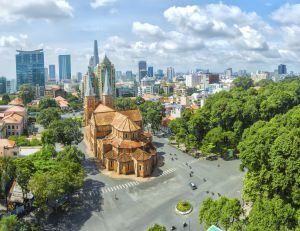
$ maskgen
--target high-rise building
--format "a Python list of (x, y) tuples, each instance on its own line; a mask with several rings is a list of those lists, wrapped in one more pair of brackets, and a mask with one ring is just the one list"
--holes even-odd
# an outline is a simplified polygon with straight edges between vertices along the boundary
[(6, 83), (6, 92), (9, 93), (15, 93), (16, 91), (16, 80), (14, 79), (10, 79), (12, 80), (7, 80)]
[(286, 65), (282, 64), (281, 63), (278, 67), (278, 73), (279, 75), (283, 75), (287, 74), (287, 70)]
[(94, 40), (94, 53), (93, 57), (94, 67), (96, 67), (99, 63), (98, 47), (98, 45), (97, 40)]
[(94, 90), (97, 97), (101, 100), (102, 100), (103, 91), (105, 82), (105, 76), (107, 73), (109, 79), (113, 97), (117, 96), (116, 95), (116, 88), (115, 69), (114, 65), (111, 62), (105, 54), (105, 56), (102, 62), (95, 68), (95, 72), (96, 78), (94, 79), (95, 83), (91, 85), (96, 86)]
[(83, 76), (81, 72), (77, 72), (76, 76), (76, 80), (79, 82), (83, 81), (82, 80), (82, 76)]
[(0, 77), (0, 94), (2, 94), (7, 93), (6, 84), (6, 77)]
[(164, 77), (164, 73), (162, 69), (158, 69), (157, 72), (156, 76), (158, 79), (162, 79)]
[(59, 79), (60, 81), (64, 80), (71, 79), (71, 56), (69, 55), (59, 55)]
[(232, 76), (232, 68), (228, 68), (227, 70), (226, 68), (225, 74), (227, 78), (231, 78)]
[(122, 71), (116, 71), (116, 81), (120, 81), (122, 78)]
[(51, 80), (55, 80), (56, 78), (56, 72), (55, 74), (56, 70), (55, 69), (55, 65), (49, 65), (49, 79)]
[(133, 79), (133, 75), (132, 71), (126, 71), (126, 80), (128, 81), (132, 81)]
[(169, 82), (173, 82), (173, 78), (175, 77), (175, 72), (173, 67), (168, 67), (167, 70), (167, 81)]
[(44, 68), (45, 76), (45, 81), (46, 83), (49, 79), (49, 73), (48, 68)]
[(36, 86), (45, 86), (45, 80), (44, 59), (44, 54), (43, 49), (38, 49), (40, 50), (28, 51), (17, 50), (16, 59), (16, 68), (17, 84), (17, 88), (18, 90), (20, 86), (24, 84), (30, 84), (35, 87)]
[(141, 80), (142, 79), (146, 76), (148, 71), (147, 70), (147, 65), (146, 61), (139, 61), (138, 64), (138, 72), (139, 70), (138, 76), (138, 80), (136, 81), (140, 82)]
[(154, 75), (154, 71), (153, 66), (149, 66), (148, 69), (148, 75), (149, 77), (153, 77)]

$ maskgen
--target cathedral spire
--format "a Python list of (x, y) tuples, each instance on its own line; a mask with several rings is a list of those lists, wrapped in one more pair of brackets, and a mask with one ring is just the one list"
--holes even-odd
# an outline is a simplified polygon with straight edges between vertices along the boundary
[(86, 77), (85, 96), (95, 96), (94, 90), (92, 84), (92, 79), (91, 81), (92, 76), (91, 69), (89, 66), (88, 71), (88, 75)]
[(103, 95), (111, 95), (112, 91), (111, 90), (111, 86), (110, 81), (108, 75), (108, 69), (106, 69), (105, 76), (104, 84)]

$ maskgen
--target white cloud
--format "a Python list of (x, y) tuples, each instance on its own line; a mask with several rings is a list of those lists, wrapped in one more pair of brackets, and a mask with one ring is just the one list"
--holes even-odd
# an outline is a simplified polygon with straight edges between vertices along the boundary
[(159, 26), (153, 25), (148, 23), (134, 22), (132, 27), (132, 31), (139, 36), (143, 38), (151, 38), (160, 39), (165, 37), (165, 33), (164, 32)]
[(117, 1), (115, 0), (93, 0), (90, 4), (92, 8), (96, 8), (103, 7), (105, 6), (113, 3)]
[(191, 6), (179, 7), (174, 6), (166, 10), (164, 13), (165, 18), (171, 23), (178, 27), (182, 31), (186, 33), (193, 33), (203, 37), (209, 38), (216, 37), (235, 37), (240, 35), (239, 31), (234, 25), (243, 26), (248, 26), (263, 27), (268, 30), (271, 28), (254, 12), (247, 13), (242, 11), (239, 7), (226, 5), (222, 3), (218, 4), (209, 4), (202, 7), (195, 5)]
[(296, 4), (292, 5), (288, 3), (282, 6), (271, 14), (272, 19), (281, 23), (286, 24), (296, 24), (300, 25), (300, 4)]
[(284, 45), (285, 45), (287, 49), (300, 51), (300, 26), (292, 25), (290, 26), (285, 26), (281, 27), (282, 33), (284, 36), (283, 35)]
[(0, 0), (0, 23), (15, 22), (13, 21), (22, 20), (40, 19), (51, 20), (58, 20), (64, 18), (68, 18), (73, 16), (73, 9), (67, 0), (25, 0), (27, 1), (21, 0)]
[(239, 40), (239, 41), (246, 49), (255, 50), (268, 50), (269, 48), (267, 43), (266, 42), (264, 37), (258, 31), (254, 29), (249, 26), (246, 26), (238, 28), (242, 35), (242, 36)]
[(0, 39), (0, 48), (4, 49), (7, 48), (20, 48), (26, 46), (26, 40), (28, 36), (24, 34), (21, 34), (19, 38), (12, 35), (6, 36), (1, 36)]

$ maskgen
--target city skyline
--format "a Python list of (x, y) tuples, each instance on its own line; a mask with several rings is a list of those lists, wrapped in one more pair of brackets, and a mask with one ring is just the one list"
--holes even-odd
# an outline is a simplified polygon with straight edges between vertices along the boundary
[[(80, 1), (75, 2), (64, 0), (46, 0), (41, 3), (31, 0), (22, 3), (18, 0), (13, 0), (9, 3), (1, 1), (0, 6), (3, 10), (0, 14), (0, 23), (2, 30), (0, 37), (0, 75), (10, 79), (16, 77), (14, 55), (18, 49), (29, 50), (44, 49), (45, 55), (45, 68), (50, 64), (57, 64), (58, 55), (68, 53), (72, 58), (72, 74), (86, 71), (89, 59), (93, 53), (93, 40), (98, 39), (99, 55), (101, 60), (107, 54), (115, 65), (117, 70), (130, 70), (137, 71), (137, 64), (139, 60), (145, 60), (157, 69), (165, 69), (169, 66), (174, 67), (176, 71), (186, 71), (197, 68), (209, 69), (216, 72), (223, 71), (230, 66), (236, 71), (243, 68), (249, 71), (264, 70), (273, 71), (281, 63), (286, 64), (288, 69), (300, 72), (298, 61), (300, 57), (300, 44), (298, 38), (300, 34), (300, 5), (293, 1), (252, 1), (251, 3), (226, 1), (191, 1), (168, 0), (158, 5), (156, 1), (148, 2), (137, 0), (133, 1), (123, 0), (102, 0)], [(38, 25), (33, 30), (32, 24)]]

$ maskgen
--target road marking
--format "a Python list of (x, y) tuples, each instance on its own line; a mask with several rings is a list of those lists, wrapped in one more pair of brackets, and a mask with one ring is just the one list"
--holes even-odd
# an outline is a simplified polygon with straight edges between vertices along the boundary
[[(117, 185), (105, 188), (102, 188), (101, 191), (103, 194), (112, 192), (116, 191), (130, 188), (138, 185), (142, 183), (144, 183), (143, 182), (136, 181), (132, 181), (124, 184)], [(171, 168), (164, 171), (163, 172), (161, 176), (165, 176), (172, 173), (176, 171), (176, 168)], [(95, 196), (98, 194), (94, 193), (94, 197)], [(153, 179), (149, 181), (156, 180), (154, 179)], [(90, 191), (90, 196), (92, 196)], [(144, 182), (145, 183), (147, 183), (148, 182)]]

